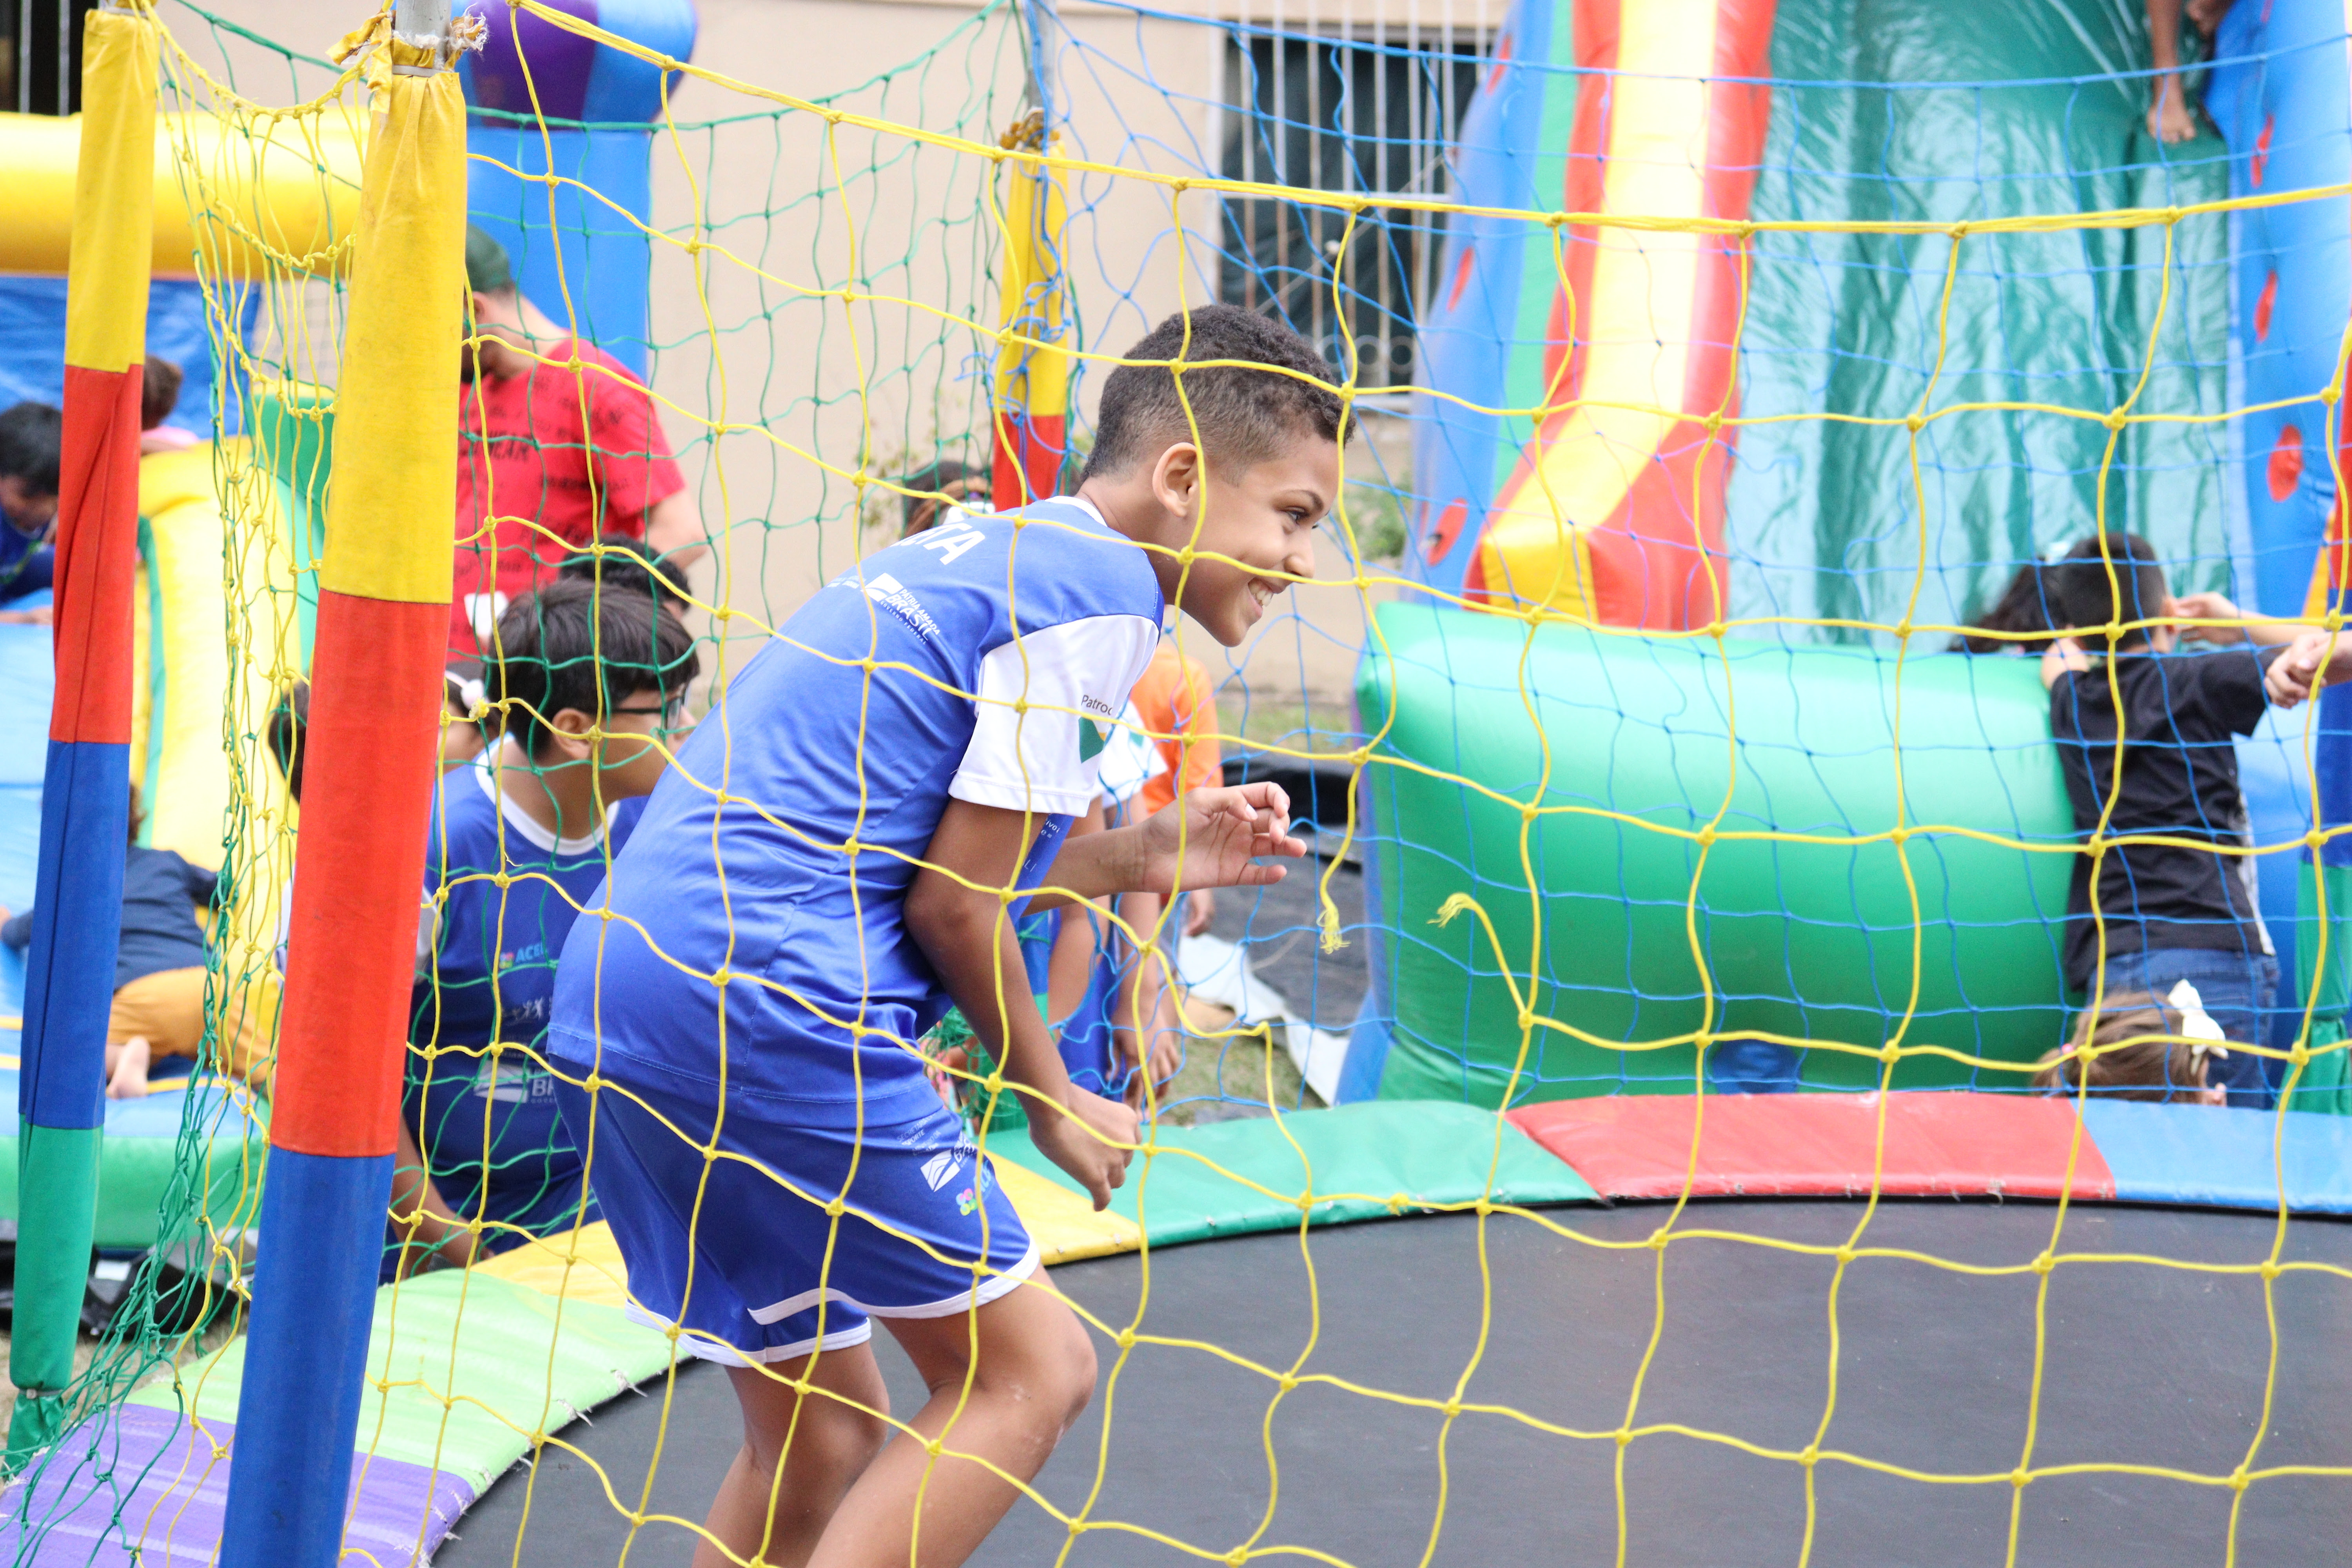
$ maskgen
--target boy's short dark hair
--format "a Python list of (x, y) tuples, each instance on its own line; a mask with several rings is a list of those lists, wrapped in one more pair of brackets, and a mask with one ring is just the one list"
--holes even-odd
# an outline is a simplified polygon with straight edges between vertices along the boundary
[(595, 584), (600, 579), (606, 592), (622, 591), (638, 594), (674, 610), (684, 599), (683, 588), (646, 542), (640, 537), (616, 532), (601, 533), (593, 548), (582, 549), (561, 563), (558, 576)]
[(158, 355), (149, 354), (142, 368), (141, 428), (144, 431), (158, 428), (176, 407), (184, 379), (182, 368), (175, 363)]
[(17, 478), (33, 495), (53, 496), (58, 493), (62, 433), (62, 413), (58, 408), (34, 401), (24, 401), (0, 412), (0, 477)]
[(700, 670), (694, 640), (676, 617), (642, 593), (560, 576), (512, 603), (499, 619), (496, 643), (483, 659), (484, 702), (501, 715), (499, 730), (534, 757), (551, 731), (546, 721), (565, 708), (604, 716), (636, 693), (657, 689), (667, 700), (683, 692)]
[[(2166, 574), (2154, 545), (2140, 536), (2116, 530), (2078, 542), (2053, 569), (2059, 608), (2071, 627), (2084, 630), (2146, 620), (2158, 614), (2168, 595)], [(2128, 648), (2147, 642), (2147, 629), (2135, 628), (2119, 636), (2116, 647)], [(2107, 561), (2113, 563), (2114, 583), (2110, 585)], [(2107, 556), (2103, 560), (2102, 537)]]
[(1304, 437), (1337, 441), (1344, 412), (1339, 395), (1297, 375), (1330, 379), (1331, 369), (1304, 338), (1264, 315), (1221, 303), (1171, 315), (1129, 350), (1126, 358), (1137, 361), (1236, 361), (1275, 368), (1265, 371), (1233, 365), (1185, 371), (1181, 400), (1175, 374), (1167, 364), (1121, 363), (1105, 379), (1093, 446), (1081, 479), (1125, 473), (1138, 462), (1153, 461), (1167, 446), (1192, 438), (1184, 406), (1188, 401), (1205, 458), (1222, 473), (1236, 473), (1277, 454), (1286, 443)]

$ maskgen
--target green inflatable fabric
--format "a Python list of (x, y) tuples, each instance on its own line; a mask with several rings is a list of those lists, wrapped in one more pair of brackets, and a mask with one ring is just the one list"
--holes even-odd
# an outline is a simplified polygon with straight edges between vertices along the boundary
[[(1406, 1214), (1430, 1205), (1475, 1204), (1484, 1194), (1495, 1204), (1534, 1206), (1593, 1201), (1594, 1191), (1583, 1178), (1509, 1123), (1454, 1103), (1342, 1106), (1189, 1128), (1160, 1126), (1152, 1137), (1158, 1152), (1131, 1164), (1125, 1184), (1112, 1194), (1111, 1212), (1142, 1224), (1152, 1247), (1298, 1226), (1299, 1204), (1244, 1184), (1236, 1176), (1281, 1194), (1357, 1194), (1317, 1200), (1307, 1212), (1316, 1226)], [(991, 1151), (1075, 1192), (1076, 1185), (1018, 1131), (991, 1133)]]
[[(1526, 984), (1533, 920), (1517, 802), (1619, 812), (1641, 824), (1696, 833), (1722, 805), (1734, 756), (1738, 770), (1720, 829), (1852, 837), (1890, 833), (1898, 824), (1894, 742), (1899, 695), (1904, 824), (1964, 828), (2060, 849), (2071, 840), (2071, 819), (2035, 664), (2024, 658), (1932, 654), (1896, 660), (1867, 650), (1727, 641), (1728, 670), (1712, 641), (1605, 634), (1419, 605), (1380, 606), (1380, 642), (1360, 668), (1358, 700), (1367, 731), (1393, 721), (1365, 775), (1381, 1005), (1394, 1019), (1379, 1098), (1497, 1103), (1521, 1040), (1501, 963)], [(1918, 999), (1900, 1044), (2028, 1062), (2060, 1041), (2064, 1020), (2059, 957), (2071, 857), (1993, 845), (1947, 831), (1860, 845), (1733, 840), (1714, 843), (1698, 888), (1696, 927), (1718, 1002), (1716, 1033), (1761, 1032), (1878, 1048), (1895, 1036), (1912, 990), (1915, 925), (1904, 860), (1917, 889)], [(1685, 924), (1699, 844), (1583, 810), (1537, 816), (1527, 847), (1544, 921), (1533, 1011), (1610, 1042), (1660, 1041), (1701, 1028), (1703, 986)], [(1538, 1027), (1513, 1102), (1619, 1092), (1693, 1092), (1693, 1046), (1620, 1051)], [(1895, 1085), (2017, 1087), (2017, 1074), (1928, 1055), (1900, 1061)], [(1865, 1089), (1880, 1082), (1878, 1058), (1814, 1049), (1801, 1065), (1809, 1086)], [(1472, 915), (1431, 923), (1454, 894), (1469, 893), (1495, 921), (1504, 960)]]
[[(1753, 237), (1740, 349), (1740, 416), (1801, 417), (1741, 427), (1726, 504), (1733, 614), (1900, 623), (1917, 584), (1916, 623), (1953, 624), (1990, 605), (2018, 563), (2092, 530), (2109, 433), (2101, 421), (2011, 408), (1948, 415), (1921, 427), (1915, 485), (1910, 433), (1901, 425), (1862, 426), (1803, 417), (1828, 411), (1896, 420), (1963, 403), (2033, 403), (2102, 416), (2129, 402), (2137, 413), (2217, 416), (2228, 405), (2229, 217), (2209, 213), (2164, 227), (1972, 235), (1960, 244), (1948, 313), (1942, 304), (1954, 244), (1948, 236), (1763, 231)], [(2165, 148), (2146, 133), (2146, 79), (2078, 79), (2145, 69), (2149, 53), (2137, 0), (2045, 0), (1990, 9), (1942, 0), (1782, 0), (1772, 36), (1770, 127), (1748, 215), (1758, 220), (1954, 221), (2210, 202), (2229, 195), (2226, 148), (2208, 127), (2193, 141)], [(2104, 499), (2107, 523), (2148, 536), (2176, 568), (2176, 592), (2229, 586), (2228, 439), (2220, 422), (2129, 425), (2118, 437)], [(1855, 628), (1820, 626), (1788, 635), (1823, 643), (1870, 640)]]

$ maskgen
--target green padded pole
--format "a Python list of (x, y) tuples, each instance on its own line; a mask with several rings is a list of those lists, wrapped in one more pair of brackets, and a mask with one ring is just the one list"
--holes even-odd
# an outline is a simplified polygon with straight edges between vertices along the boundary
[(72, 1381), (81, 1300), (89, 1268), (91, 1225), (95, 1211), (102, 1130), (43, 1127), (22, 1121), (18, 1142), (18, 1191), (43, 1196), (42, 1212), (21, 1215), (15, 1275), (16, 1304), (9, 1359), (9, 1377), (20, 1391), (8, 1430), (5, 1468), (10, 1474), (61, 1432), (66, 1413), (64, 1393)]
[[(2315, 1053), (2346, 1041), (2346, 1010), (2352, 1005), (2352, 867), (2315, 867), (2307, 862), (2300, 868), (2295, 950), (2300, 997), (2315, 999), (2308, 1046)], [(2303, 1069), (2288, 1110), (2352, 1115), (2352, 1059), (2343, 1048), (2315, 1053)], [(2324, 922), (2318, 900), (2323, 877), (2326, 898)], [(2322, 931), (2326, 935), (2324, 963), (2319, 962)]]

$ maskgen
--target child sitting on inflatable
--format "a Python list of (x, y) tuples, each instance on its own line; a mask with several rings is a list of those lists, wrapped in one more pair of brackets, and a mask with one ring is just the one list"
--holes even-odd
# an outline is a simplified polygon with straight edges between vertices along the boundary
[[(557, 1087), (577, 1142), (594, 1131), (593, 1186), (626, 1264), (633, 1312), (680, 1330), (679, 1349), (728, 1364), (745, 1421), (744, 1443), (710, 1512), (705, 1561), (908, 1563), (951, 1568), (977, 1548), (1093, 1394), (1095, 1351), (1075, 1312), (1049, 1290), (1018, 1289), (1038, 1269), (1039, 1253), (912, 1047), (954, 1002), (1026, 1109), (1032, 1142), (1106, 1208), (1136, 1140), (1133, 1110), (1072, 1087), (1036, 1005), (1013, 931), (1024, 906), (1193, 886), (1265, 886), (1285, 874), (1260, 858), (1301, 856), (1281, 790), (1266, 784), (1196, 791), (1142, 825), (1062, 840), (1097, 797), (1101, 748), (1156, 647), (1171, 601), (1227, 647), (1241, 643), (1274, 597), (1313, 571), (1313, 531), (1335, 499), (1343, 406), (1311, 346), (1262, 316), (1220, 305), (1163, 321), (1105, 379), (1094, 447), (1076, 496), (1035, 501), (1015, 515), (946, 520), (870, 557), (814, 595), (744, 668), (649, 803), (609, 883), (610, 917), (575, 924), (559, 973), (549, 1051), (598, 1089)], [(884, 1445), (888, 1396), (868, 1342), (873, 1318), (886, 1321), (933, 1394), (902, 1439)]]
[[(211, 905), (217, 874), (191, 864), (176, 853), (137, 844), (143, 817), (136, 785), (131, 788), (121, 931), (106, 1050), (107, 1096), (115, 1099), (141, 1098), (148, 1092), (151, 1069), (158, 1058), (199, 1058), (205, 1039), (206, 942), (194, 910)], [(266, 984), (255, 987), (224, 986), (216, 1064), (266, 1095), (271, 1062), (264, 1053), (265, 1030), (276, 1009)], [(30, 943), (33, 910), (12, 916), (0, 909), (0, 942), (21, 951)]]
[(383, 1271), (464, 1263), (562, 1228), (577, 1217), (584, 1197), (582, 1155), (560, 1120), (550, 1074), (532, 1058), (546, 1027), (557, 958), (581, 907), (594, 907), (611, 857), (625, 843), (637, 805), (667, 766), (664, 737), (683, 731), (682, 700), (699, 666), (692, 640), (675, 617), (639, 594), (562, 578), (512, 603), (499, 620), (494, 651), (484, 663), (482, 698), (500, 718), (499, 734), (478, 757), (445, 773), (431, 822), (394, 1207), (395, 1236)]
[[(2110, 845), (2101, 858), (2095, 920), (2090, 854), (2075, 858), (2063, 952), (2066, 983), (2080, 994), (2167, 994), (2189, 981), (2231, 1042), (2257, 1045), (2278, 978), (2277, 961), (2256, 905), (2253, 859), (2240, 852), (2249, 837), (2234, 738), (2252, 732), (2270, 700), (2293, 707), (2320, 681), (2352, 670), (2352, 644), (2285, 624), (2246, 624), (2239, 607), (2217, 593), (2174, 598), (2153, 545), (2137, 535), (2114, 531), (2078, 542), (2051, 571), (2068, 632), (2042, 655), (2042, 674), (2077, 833), (2197, 840), (2211, 848), (2151, 841)], [(2259, 1057), (2240, 1049), (2210, 1069), (2233, 1106), (2263, 1110), (2273, 1099)], [(2218, 651), (2192, 658), (2175, 653), (2184, 638), (2213, 644)], [(2179, 619), (2242, 623), (2184, 627), (2166, 623)], [(2105, 626), (2124, 627), (2109, 645)]]

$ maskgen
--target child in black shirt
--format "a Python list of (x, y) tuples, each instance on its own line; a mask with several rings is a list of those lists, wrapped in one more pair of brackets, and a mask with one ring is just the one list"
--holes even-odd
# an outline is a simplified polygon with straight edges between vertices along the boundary
[[(2043, 654), (2042, 675), (2077, 833), (2108, 837), (2160, 836), (2185, 843), (2111, 844), (2098, 858), (2095, 919), (2089, 852), (2074, 863), (2063, 963), (2068, 985), (2084, 993), (2168, 994), (2186, 979), (2232, 1042), (2255, 1044), (2278, 980), (2277, 960), (2257, 909), (2253, 858), (2238, 852), (2252, 839), (2238, 774), (2235, 737), (2251, 733), (2273, 694), (2289, 707), (2316, 683), (2332, 653), (2323, 635), (2275, 624), (2244, 624), (2241, 610), (2218, 593), (2173, 599), (2153, 546), (2135, 534), (2107, 533), (2080, 542), (2053, 570), (2060, 609), (2073, 632)], [(2241, 1049), (2212, 1065), (2231, 1106), (2267, 1108), (2273, 1098), (2258, 1056)], [(2215, 645), (2215, 652), (2189, 657), (2175, 652), (2184, 637)], [(2215, 626), (2139, 625), (2177, 619), (2242, 623)], [(2127, 627), (2108, 643), (2105, 627)]]

